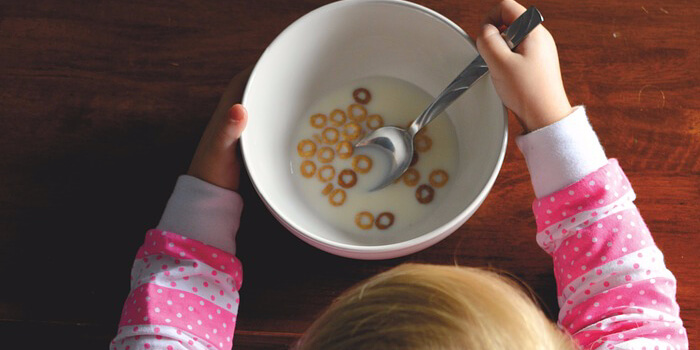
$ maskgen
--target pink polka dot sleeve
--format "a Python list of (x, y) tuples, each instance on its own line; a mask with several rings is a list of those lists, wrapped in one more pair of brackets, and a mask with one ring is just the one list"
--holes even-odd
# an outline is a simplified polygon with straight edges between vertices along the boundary
[(688, 349), (688, 341), (679, 313), (679, 307), (675, 299), (676, 281), (673, 275), (665, 266), (662, 252), (657, 248), (649, 231), (633, 202), (635, 195), (628, 180), (614, 158), (608, 164), (566, 188), (538, 199), (532, 204), (538, 226), (537, 241), (553, 258), (560, 307), (559, 324), (571, 334), (584, 349)]
[(144, 245), (139, 249), (131, 272), (131, 291), (124, 305), (117, 334), (109, 348), (116, 350), (167, 349), (231, 349), (239, 301), (239, 291), (242, 281), (242, 269), (240, 261), (229, 253), (178, 234), (157, 230), (149, 230)]

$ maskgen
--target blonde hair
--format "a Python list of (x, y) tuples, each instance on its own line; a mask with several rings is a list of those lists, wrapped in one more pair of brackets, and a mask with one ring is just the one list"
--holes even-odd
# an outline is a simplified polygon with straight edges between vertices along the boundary
[(295, 349), (302, 350), (379, 349), (383, 350), (402, 349), (576, 349), (574, 342), (548, 319), (527, 293), (511, 279), (484, 269), (463, 267), (416, 264), (404, 264), (366, 280), (343, 293), (313, 324), (298, 342)]

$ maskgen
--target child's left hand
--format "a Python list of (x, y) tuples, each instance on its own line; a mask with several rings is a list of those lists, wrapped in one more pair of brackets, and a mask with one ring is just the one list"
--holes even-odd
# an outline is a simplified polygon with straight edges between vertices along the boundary
[(251, 70), (247, 69), (234, 77), (227, 87), (216, 109), (203, 134), (189, 168), (187, 174), (220, 187), (232, 190), (237, 190), (239, 185), (240, 167), (240, 161), (236, 150), (238, 141), (246, 125), (248, 116), (245, 108), (237, 103), (241, 100), (243, 91)]

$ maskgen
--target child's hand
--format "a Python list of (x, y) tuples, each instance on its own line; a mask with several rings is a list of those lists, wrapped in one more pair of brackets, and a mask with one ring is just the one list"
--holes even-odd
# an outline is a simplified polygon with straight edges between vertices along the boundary
[(516, 114), (526, 131), (531, 131), (551, 124), (567, 116), (572, 109), (563, 86), (555, 43), (550, 33), (541, 25), (535, 28), (513, 52), (509, 48), (501, 36), (498, 28), (509, 25), (527, 9), (512, 0), (503, 0), (490, 11), (477, 39), (478, 50), (488, 65), (495, 88), (505, 105)]
[(200, 141), (187, 174), (193, 176), (217, 186), (232, 190), (237, 190), (239, 185), (240, 164), (236, 150), (238, 140), (245, 127), (248, 118), (246, 109), (240, 104), (233, 104), (240, 101), (245, 83), (250, 75), (250, 69), (240, 73), (231, 80), (224, 93), (216, 110), (206, 128)]

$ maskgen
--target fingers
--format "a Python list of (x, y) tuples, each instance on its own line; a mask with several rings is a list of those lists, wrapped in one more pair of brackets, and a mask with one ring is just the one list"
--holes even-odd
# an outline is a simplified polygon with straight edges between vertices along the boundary
[(499, 67), (501, 62), (505, 61), (509, 56), (513, 54), (503, 38), (502, 38), (498, 29), (493, 24), (484, 24), (481, 29), (476, 42), (478, 51), (484, 59), (489, 67), (494, 68)]
[(225, 115), (214, 123), (216, 139), (215, 143), (220, 147), (227, 148), (234, 147), (235, 149), (236, 142), (240, 137), (247, 124), (248, 114), (247, 116), (247, 111), (241, 104), (236, 104), (229, 109)]
[(229, 83), (212, 117), (206, 127), (189, 168), (188, 174), (220, 187), (232, 190), (237, 190), (239, 183), (240, 163), (236, 152), (237, 142), (246, 126), (248, 117), (247, 111), (240, 103), (245, 85), (252, 70), (249, 68), (236, 75)]
[(491, 24), (498, 28), (504, 25), (508, 26), (527, 10), (521, 5), (513, 0), (503, 0), (490, 10), (485, 20), (485, 23)]
[(203, 141), (207, 138), (212, 145), (218, 148), (227, 148), (231, 146), (235, 146), (235, 141), (237, 141), (246, 125), (247, 119), (247, 111), (240, 103), (247, 82), (253, 67), (250, 66), (233, 77), (227, 86), (211, 119), (207, 127)]
[(215, 116), (208, 125), (198, 146), (189, 168), (188, 174), (220, 187), (232, 190), (237, 190), (239, 183), (240, 164), (236, 151), (237, 143), (247, 123), (247, 111), (242, 105), (236, 104), (225, 113), (220, 116)]
[(235, 103), (239, 103), (241, 102), (245, 86), (254, 66), (250, 66), (233, 77), (224, 91), (214, 114), (225, 114)]
[(526, 8), (513, 0), (503, 0), (490, 10), (486, 17), (483, 25), (477, 39), (477, 47), (480, 53), (488, 65), (493, 68), (498, 68), (500, 64), (513, 55), (511, 50), (506, 43), (500, 34), (499, 28), (503, 26), (508, 26), (527, 10)]

